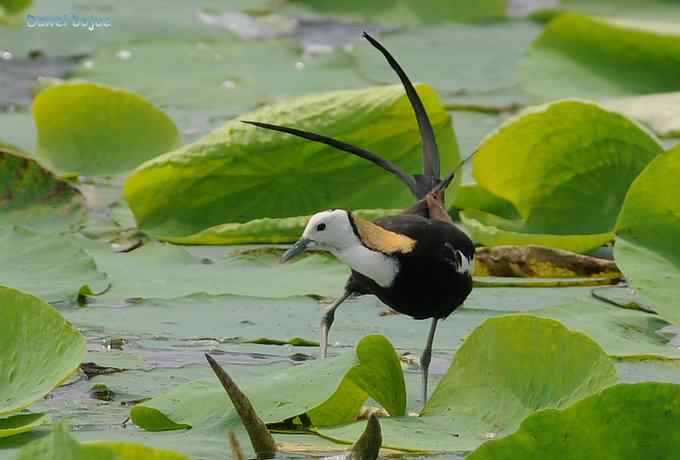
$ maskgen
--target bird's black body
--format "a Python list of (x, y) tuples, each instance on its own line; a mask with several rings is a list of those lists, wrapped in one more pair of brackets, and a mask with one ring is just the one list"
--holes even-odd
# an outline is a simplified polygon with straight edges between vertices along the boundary
[[(326, 311), (321, 321), (321, 356), (325, 358), (328, 342), (328, 332), (334, 320), (335, 309), (350, 296), (371, 294), (396, 311), (418, 319), (433, 318), (421, 362), (423, 373), (423, 400), (427, 400), (427, 381), (433, 341), (438, 321), (447, 317), (460, 306), (471, 292), (474, 257), (474, 246), (471, 240), (453, 224), (444, 204), (444, 191), (451, 182), (456, 171), (449, 174), (444, 180), (440, 180), (440, 159), (434, 132), (422, 102), (410, 80), (392, 55), (374, 38), (364, 32), (364, 37), (381, 52), (401, 81), (414, 112), (422, 140), (423, 163), (422, 174), (409, 175), (398, 166), (374, 153), (339, 140), (294, 128), (253, 121), (243, 121), (258, 127), (285, 133), (331, 146), (369, 161), (397, 177), (410, 189), (417, 201), (413, 206), (401, 214), (371, 222), (360, 220), (348, 211), (343, 221), (314, 221), (315, 217), (333, 212), (317, 213), (310, 220), (301, 239), (281, 258), (284, 262), (312, 245), (331, 250), (353, 268), (344, 292)], [(342, 229), (340, 235), (334, 234), (337, 240), (325, 241), (324, 235), (332, 235), (330, 224), (333, 229)], [(348, 250), (347, 244), (351, 245), (352, 256), (342, 252)]]
[(399, 270), (392, 284), (386, 288), (356, 271), (352, 271), (345, 289), (358, 295), (371, 294), (379, 298), (382, 302), (398, 312), (418, 319), (437, 318), (442, 319), (447, 317), (464, 302), (472, 288), (472, 278), (470, 272), (461, 272), (462, 256), (470, 260), (474, 257), (474, 246), (467, 236), (453, 224), (416, 215), (401, 214), (377, 220), (375, 224), (390, 231), (408, 236), (416, 241), (414, 249), (407, 253), (396, 253), (390, 256), (398, 260)]

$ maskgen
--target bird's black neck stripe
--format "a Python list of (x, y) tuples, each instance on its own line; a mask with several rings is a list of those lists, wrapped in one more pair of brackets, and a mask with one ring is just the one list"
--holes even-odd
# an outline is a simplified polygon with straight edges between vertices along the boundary
[(363, 240), (362, 239), (352, 213), (348, 211), (347, 212), (348, 218), (351, 226), (354, 233), (361, 242)]

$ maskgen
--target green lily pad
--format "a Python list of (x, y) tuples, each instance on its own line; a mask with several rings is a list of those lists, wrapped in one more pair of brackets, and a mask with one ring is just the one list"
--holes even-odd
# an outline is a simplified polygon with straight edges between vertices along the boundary
[(73, 228), (79, 225), (83, 217), (84, 199), (80, 192), (69, 184), (57, 178), (34, 160), (22, 156), (16, 152), (10, 150), (0, 149), (0, 226), (7, 225), (24, 225), (37, 231), (56, 232), (62, 232)]
[(473, 161), (473, 174), (479, 185), (495, 195), (511, 203), (520, 215), (521, 219), (509, 219), (474, 210), (465, 210), (461, 216), (466, 224), (472, 229), (477, 242), (485, 245), (506, 244), (540, 244), (580, 252), (591, 250), (613, 238), (614, 226), (626, 193), (631, 183), (648, 163), (662, 150), (653, 137), (627, 118), (591, 103), (568, 100), (537, 107), (506, 122), (496, 132), (485, 139)]
[(41, 235), (19, 227), (0, 227), (0, 284), (28, 292), (50, 302), (73, 301), (79, 295), (91, 295), (107, 288), (106, 275), (98, 271), (94, 260), (78, 245), (68, 238), (56, 235)]
[[(374, 335), (363, 338), (353, 351), (334, 358), (312, 361), (277, 373), (264, 380), (252, 383), (243, 381), (240, 385), (253, 404), (257, 413), (265, 423), (277, 423), (306, 413), (315, 425), (333, 425), (354, 420), (365, 400), (370, 396), (394, 416), (404, 415), (406, 405), (406, 396), (403, 376), (395, 350), (384, 336)], [(241, 426), (240, 420), (223, 389), (216, 380), (194, 382), (177, 388), (169, 393), (132, 407), (131, 418), (135, 424), (147, 430), (160, 431), (188, 428), (224, 431), (225, 427), (237, 428)]]
[(598, 100), (646, 94), (676, 91), (680, 90), (680, 62), (675, 58), (680, 52), (680, 28), (667, 24), (637, 22), (629, 20), (602, 20), (574, 13), (567, 13), (559, 16), (548, 25), (540, 37), (534, 42), (520, 68), (524, 89), (538, 100), (544, 101), (570, 97), (580, 97)]
[(592, 459), (595, 453), (599, 459), (612, 460), (639, 458), (673, 458), (680, 448), (680, 438), (677, 434), (677, 427), (680, 423), (680, 385), (650, 383), (622, 384), (614, 386), (583, 400), (564, 410), (547, 410), (536, 413), (528, 417), (517, 432), (503, 439), (492, 441), (482, 446), (467, 458), (471, 460), (491, 460), (564, 458), (565, 453), (573, 460)]
[(70, 375), (80, 364), (85, 353), (85, 339), (52, 307), (37, 298), (16, 290), (0, 286), (0, 359), (3, 364), (0, 368), (0, 414), (12, 414), (30, 405), (41, 398)]
[[(308, 221), (311, 216), (299, 216), (301, 217), (278, 218), (262, 218), (243, 223), (227, 223), (208, 228), (192, 235), (175, 237), (160, 237), (163, 240), (177, 244), (230, 245), (265, 243), (270, 243), (274, 244), (295, 242), (299, 239)], [(402, 210), (384, 210), (375, 209), (371, 210), (352, 210), (354, 214), (369, 220), (373, 220), (402, 212)]]
[[(383, 446), (399, 449), (434, 452), (472, 450), (487, 440), (513, 432), (525, 417), (536, 411), (547, 408), (563, 408), (617, 382), (616, 369), (602, 349), (587, 336), (567, 329), (557, 321), (525, 315), (517, 315), (488, 319), (470, 335), (458, 352), (450, 368), (435, 390), (420, 417), (382, 419)], [(342, 427), (319, 429), (322, 435), (338, 441), (351, 442), (361, 432), (358, 423)]]
[(559, 321), (572, 330), (582, 332), (597, 342), (605, 351), (608, 355), (614, 358), (635, 360), (646, 359), (680, 359), (680, 349), (672, 343), (668, 337), (659, 332), (670, 324), (655, 315), (638, 311), (616, 307), (594, 300), (584, 300), (571, 304), (531, 311), (532, 314), (553, 319)]
[[(126, 181), (124, 194), (141, 229), (166, 237), (186, 236), (216, 225), (231, 222), (240, 223), (264, 217), (276, 218), (308, 215), (324, 208), (371, 209), (402, 209), (414, 202), (408, 189), (394, 177), (366, 161), (323, 145), (255, 128), (233, 120), (197, 142), (143, 164)], [(241, 118), (298, 127), (336, 137), (380, 154), (408, 171), (418, 172), (421, 162), (420, 141), (413, 113), (401, 85), (362, 90), (330, 92), (304, 97), (256, 111)], [(431, 119), (442, 155), (442, 171), (451, 170), (459, 161), (455, 137), (448, 114), (443, 108), (436, 94), (430, 87), (421, 85), (418, 90)]]
[(38, 148), (39, 158), (58, 170), (91, 175), (116, 173), (130, 170), (144, 161), (175, 148), (180, 144), (179, 134), (173, 122), (160, 110), (139, 96), (121, 89), (90, 83), (64, 83), (51, 86), (38, 94), (34, 101), (32, 109), (38, 133)]
[(100, 442), (88, 444), (81, 444), (69, 434), (62, 425), (56, 425), (53, 432), (43, 438), (29, 444), (22, 449), (15, 460), (59, 460), (63, 459), (76, 460), (190, 460), (187, 456), (173, 451), (151, 448), (140, 444), (111, 442)]
[(482, 0), (474, 2), (470, 2), (463, 0), (426, 0), (415, 2), (407, 0), (379, 0), (368, 3), (357, 0), (348, 0), (341, 2), (330, 0), (297, 0), (291, 4), (297, 6), (293, 11), (307, 11), (323, 15), (340, 15), (349, 19), (375, 22), (386, 24), (408, 25), (408, 26), (456, 21), (492, 19), (504, 18), (506, 14), (506, 0)]
[(617, 224), (617, 237), (614, 252), (617, 263), (627, 278), (643, 297), (650, 301), (660, 316), (675, 323), (680, 322), (680, 309), (677, 302), (680, 291), (680, 251), (677, 244), (677, 237), (680, 231), (680, 207), (676, 195), (680, 182), (680, 146), (662, 154), (649, 164), (632, 185), (627, 196)]
[(3, 438), (31, 431), (35, 428), (50, 423), (50, 417), (41, 413), (31, 413), (29, 414), (20, 414), (5, 418), (0, 418), (0, 439)]

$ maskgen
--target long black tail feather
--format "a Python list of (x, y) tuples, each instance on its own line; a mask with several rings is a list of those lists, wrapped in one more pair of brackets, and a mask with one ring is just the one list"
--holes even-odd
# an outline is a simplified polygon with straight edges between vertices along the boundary
[(439, 181), (440, 171), (440, 159), (439, 152), (431, 123), (420, 98), (410, 80), (399, 64), (384, 46), (366, 32), (362, 35), (376, 48), (381, 52), (400, 79), (413, 109), (418, 123), (422, 145), (422, 154), (423, 169), (422, 174), (410, 175), (405, 172), (395, 164), (369, 151), (330, 137), (293, 128), (261, 122), (241, 120), (242, 122), (258, 127), (292, 135), (333, 147), (367, 160), (398, 177), (410, 190), (416, 198), (421, 199), (431, 191), (441, 191), (448, 187), (460, 166), (446, 177), (443, 181)]
[(431, 123), (421, 100), (409, 78), (396, 60), (385, 47), (369, 34), (365, 31), (362, 36), (367, 39), (372, 45), (382, 53), (391, 67), (397, 74), (403, 85), (416, 117), (419, 127), (422, 145), (423, 153), (422, 159), (423, 163), (423, 170), (422, 174), (418, 179), (423, 182), (420, 195), (423, 195), (433, 189), (439, 183), (440, 169), (440, 157), (433, 129)]
[(406, 184), (414, 195), (418, 196), (418, 187), (414, 178), (405, 172), (395, 164), (371, 152), (342, 141), (325, 136), (293, 128), (266, 123), (241, 120), (244, 123), (267, 129), (285, 133), (330, 146), (352, 154), (364, 159), (368, 160), (387, 171), (393, 174)]

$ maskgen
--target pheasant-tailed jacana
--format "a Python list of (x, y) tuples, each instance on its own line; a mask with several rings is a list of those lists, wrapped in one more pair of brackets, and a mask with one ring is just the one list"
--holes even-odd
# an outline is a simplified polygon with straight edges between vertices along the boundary
[(243, 121), (256, 126), (289, 134), (331, 146), (370, 161), (396, 176), (407, 185), (418, 201), (403, 213), (371, 222), (354, 215), (350, 211), (335, 209), (319, 212), (311, 217), (300, 239), (281, 257), (284, 262), (307, 249), (327, 250), (352, 269), (343, 294), (328, 307), (322, 319), (321, 356), (327, 357), (328, 333), (339, 305), (351, 296), (371, 294), (396, 311), (418, 319), (433, 319), (421, 361), (423, 381), (423, 403), (427, 401), (428, 372), (434, 335), (438, 321), (447, 317), (462, 304), (471, 291), (475, 249), (469, 237), (452, 223), (444, 205), (444, 193), (454, 176), (455, 171), (440, 181), (440, 168), (439, 153), (432, 127), (421, 100), (403, 69), (388, 51), (376, 40), (365, 32), (364, 37), (381, 52), (401, 80), (416, 116), (422, 141), (423, 174), (410, 176), (396, 165), (371, 152), (335, 139), (293, 128), (252, 121)]

